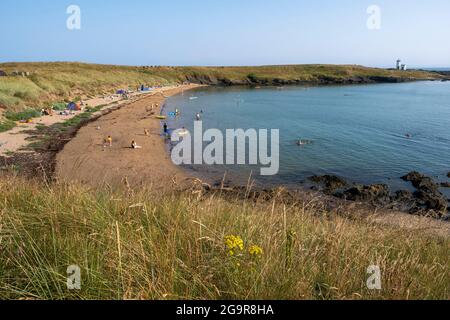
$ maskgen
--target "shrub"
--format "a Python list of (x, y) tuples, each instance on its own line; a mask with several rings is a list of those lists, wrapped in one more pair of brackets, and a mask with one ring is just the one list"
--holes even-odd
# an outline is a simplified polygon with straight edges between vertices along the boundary
[(8, 131), (12, 129), (16, 126), (15, 122), (7, 119), (3, 121), (1, 119), (0, 122), (0, 132), (3, 132)]
[(9, 120), (14, 121), (28, 120), (33, 118), (41, 116), (41, 112), (37, 110), (33, 109), (29, 109), (21, 112), (16, 112), (8, 111), (5, 113), (5, 117)]
[(66, 103), (62, 102), (57, 103), (53, 104), (53, 110), (60, 111), (65, 110), (67, 107)]

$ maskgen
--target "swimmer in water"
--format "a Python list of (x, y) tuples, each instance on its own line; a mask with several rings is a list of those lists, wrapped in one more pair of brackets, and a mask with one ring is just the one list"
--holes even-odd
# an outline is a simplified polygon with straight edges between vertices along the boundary
[(297, 145), (300, 146), (311, 144), (312, 144), (312, 141), (308, 140), (298, 139), (296, 142)]

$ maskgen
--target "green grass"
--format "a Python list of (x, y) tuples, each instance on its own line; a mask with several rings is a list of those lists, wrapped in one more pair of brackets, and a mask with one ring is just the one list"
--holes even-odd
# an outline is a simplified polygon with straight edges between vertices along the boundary
[(60, 103), (55, 103), (52, 105), (52, 109), (56, 111), (62, 111), (66, 109), (67, 108), (67, 104), (63, 102), (58, 102)]
[(7, 119), (3, 120), (0, 119), (0, 132), (3, 132), (8, 131), (16, 127), (16, 123), (13, 121)]
[(94, 113), (101, 110), (104, 106), (105, 105), (100, 105), (96, 107), (87, 107), (83, 113), (79, 114), (68, 120), (67, 120), (60, 125), (63, 127), (74, 127), (78, 125), (83, 121), (89, 119), (92, 115)]
[(28, 109), (20, 112), (16, 112), (8, 111), (5, 114), (5, 118), (11, 121), (29, 120), (33, 118), (39, 117), (42, 115), (40, 111), (33, 109)]
[(402, 72), (392, 70), (378, 69), (352, 65), (297, 65), (250, 67), (154, 67), (150, 68), (74, 63), (0, 63), (0, 69), (9, 72), (18, 70), (31, 72), (31, 77), (0, 77), (0, 103), (6, 106), (9, 110), (18, 111), (59, 102), (84, 99), (90, 97), (114, 92), (120, 88), (128, 88), (135, 89), (143, 83), (150, 86), (161, 85), (178, 84), (189, 79), (195, 82), (215, 83), (219, 81), (235, 81), (243, 83), (253, 80), (269, 79), (292, 80), (314, 83), (323, 77), (336, 80), (370, 76), (391, 77), (402, 79), (426, 79), (440, 77), (436, 74), (412, 71)]
[[(5, 176), (0, 183), (0, 298), (5, 299), (355, 299), (450, 299), (449, 240), (429, 237), (417, 232), (412, 233), (371, 224), (355, 218), (350, 220), (325, 212), (319, 200), (291, 205), (284, 204), (281, 196), (269, 201), (246, 201), (188, 192), (162, 196), (146, 190), (130, 193), (105, 189), (98, 191), (73, 185), (43, 185)], [(69, 265), (79, 265), (82, 273), (81, 291), (68, 291), (66, 285), (66, 270)], [(370, 290), (366, 288), (367, 268), (371, 265), (379, 265), (382, 273), (382, 290)], [(243, 250), (236, 249), (232, 257), (224, 241), (229, 234), (243, 239)], [(260, 256), (252, 256), (248, 250), (254, 244), (264, 249)]]

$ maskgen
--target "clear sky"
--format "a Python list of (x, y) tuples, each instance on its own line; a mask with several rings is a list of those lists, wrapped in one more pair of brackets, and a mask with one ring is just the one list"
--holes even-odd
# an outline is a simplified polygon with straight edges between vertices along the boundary
[[(409, 66), (422, 67), (450, 67), (450, 0), (444, 0), (220, 0), (48, 0), (0, 0), (0, 62), (15, 61), (77, 61), (112, 64), (137, 65), (251, 65), (321, 63), (354, 64), (385, 67), (392, 66), (400, 56)], [(74, 4), (81, 8), (81, 29), (71, 31), (66, 27), (67, 7)], [(367, 8), (371, 5), (378, 5), (381, 10), (381, 30), (369, 30), (366, 23), (369, 18)]]

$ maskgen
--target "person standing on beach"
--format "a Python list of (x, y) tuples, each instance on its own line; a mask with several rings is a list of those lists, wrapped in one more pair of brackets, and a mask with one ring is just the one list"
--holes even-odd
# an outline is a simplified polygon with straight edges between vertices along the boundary
[(106, 144), (107, 142), (111, 148), (112, 147), (112, 143), (113, 141), (111, 136), (108, 136), (106, 140)]
[(168, 132), (168, 127), (167, 123), (164, 123), (163, 127), (164, 133), (165, 134), (169, 133)]

